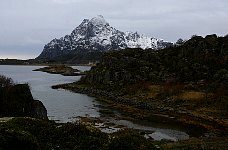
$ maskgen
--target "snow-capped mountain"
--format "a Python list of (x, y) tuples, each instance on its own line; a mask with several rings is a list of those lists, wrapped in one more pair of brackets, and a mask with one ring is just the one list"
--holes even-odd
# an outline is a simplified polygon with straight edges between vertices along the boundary
[(54, 39), (45, 46), (43, 52), (36, 59), (44, 59), (48, 60), (53, 59), (56, 57), (60, 57), (64, 55), (76, 55), (80, 53), (85, 53), (95, 51), (100, 51), (102, 52), (110, 50), (118, 50), (127, 48), (140, 48), (145, 49), (149, 48), (156, 49), (160, 49), (172, 45), (172, 43), (166, 42), (160, 39), (158, 39), (141, 35), (136, 32), (135, 33), (129, 32), (123, 32), (116, 29), (109, 25), (109, 23), (105, 20), (103, 16), (99, 15), (100, 16), (95, 17), (90, 20), (85, 18), (82, 23), (77, 27), (73, 30), (71, 34), (66, 36), (59, 39)]

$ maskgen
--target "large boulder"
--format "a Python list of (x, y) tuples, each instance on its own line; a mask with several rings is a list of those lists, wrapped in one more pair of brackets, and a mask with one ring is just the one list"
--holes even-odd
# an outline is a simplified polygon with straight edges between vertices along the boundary
[(1, 94), (0, 95), (0, 116), (4, 116), (23, 117), (34, 117), (42, 119), (47, 119), (47, 113), (46, 109), (42, 103), (42, 102), (36, 100), (36, 102), (33, 98), (31, 93), (30, 88), (28, 84), (15, 84), (17, 85), (12, 85), (8, 87), (1, 87), (0, 90)]

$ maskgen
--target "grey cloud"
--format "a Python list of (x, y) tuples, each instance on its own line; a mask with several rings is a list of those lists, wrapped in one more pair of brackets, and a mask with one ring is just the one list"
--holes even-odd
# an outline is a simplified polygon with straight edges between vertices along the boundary
[(175, 41), (179, 38), (189, 38), (194, 34), (203, 35), (215, 33), (222, 35), (228, 34), (228, 22), (227, 18), (228, 14), (228, 0), (144, 0), (117, 0), (113, 1), (105, 0), (19, 0), (8, 0), (6, 1), (1, 1), (0, 10), (0, 57), (6, 56), (6, 48), (10, 54), (18, 55), (18, 57), (22, 50), (26, 55), (34, 58), (36, 56), (41, 52), (44, 45), (54, 38), (60, 38), (60, 37), (70, 33), (75, 27), (79, 25), (84, 18), (91, 18), (99, 14), (103, 15), (110, 24), (116, 28), (123, 31), (137, 31), (140, 33), (150, 36), (161, 38), (170, 41)]

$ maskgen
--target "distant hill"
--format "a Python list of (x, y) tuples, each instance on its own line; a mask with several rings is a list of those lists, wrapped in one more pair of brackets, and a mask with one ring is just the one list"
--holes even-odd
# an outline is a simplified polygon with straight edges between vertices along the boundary
[(207, 81), (215, 80), (223, 78), (227, 80), (228, 78), (228, 37), (217, 37), (217, 35), (209, 35), (204, 38), (200, 36), (196, 36), (187, 41), (181, 45), (168, 48), (157, 51), (146, 50), (135, 48), (137, 49), (126, 49), (122, 51), (112, 51), (105, 54), (99, 64), (95, 67), (93, 67), (89, 73), (84, 79), (89, 82), (93, 83), (120, 82), (128, 82), (149, 81), (157, 83), (164, 82), (183, 82), (198, 81), (202, 80)]
[(15, 59), (0, 59), (0, 65), (34, 65), (39, 64), (39, 61), (32, 59), (25, 60)]
[(35, 59), (39, 60), (48, 61), (71, 62), (82, 63), (99, 60), (103, 52), (106, 52), (110, 50), (118, 50), (128, 48), (140, 48), (145, 49), (149, 48), (154, 49), (159, 49), (167, 47), (172, 45), (172, 43), (164, 41), (160, 39), (149, 37), (137, 33), (127, 32), (123, 32), (116, 29), (109, 24), (104, 18), (105, 17), (99, 15), (99, 16), (95, 17), (90, 20), (85, 18), (82, 23), (77, 27), (73, 30), (71, 34), (66, 36), (59, 39), (54, 39), (50, 42), (44, 46), (42, 53)]

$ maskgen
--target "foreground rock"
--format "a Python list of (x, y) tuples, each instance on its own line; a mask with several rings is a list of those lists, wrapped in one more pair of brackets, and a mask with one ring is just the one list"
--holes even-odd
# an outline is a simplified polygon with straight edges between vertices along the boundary
[(0, 116), (15, 117), (33, 117), (48, 120), (47, 113), (47, 111), (42, 102), (33, 99), (30, 89), (28, 85), (29, 84), (18, 84), (16, 85), (11, 85), (7, 87), (0, 87)]
[(72, 67), (64, 65), (52, 65), (50, 66), (38, 69), (32, 70), (35, 71), (40, 71), (49, 73), (54, 74), (60, 74), (66, 76), (77, 76), (85, 74), (83, 73), (79, 70), (77, 69), (73, 69)]

